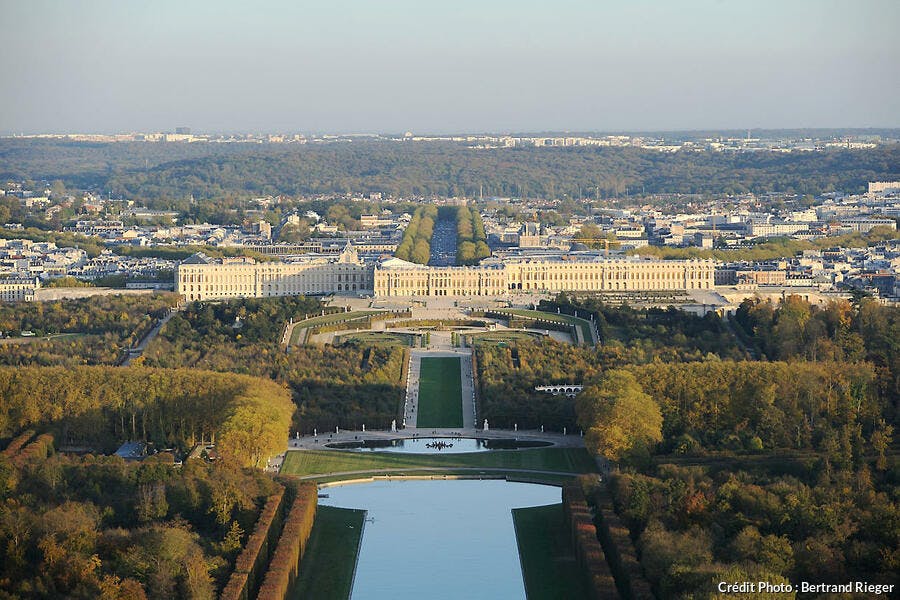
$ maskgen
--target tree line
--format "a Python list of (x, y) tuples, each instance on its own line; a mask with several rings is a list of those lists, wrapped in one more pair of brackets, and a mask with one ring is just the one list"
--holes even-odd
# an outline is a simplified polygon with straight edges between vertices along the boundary
[(192, 195), (198, 200), (253, 197), (261, 195), (306, 195), (374, 191), (402, 197), (429, 196), (574, 197), (623, 197), (628, 193), (760, 193), (779, 192), (816, 195), (831, 191), (863, 192), (867, 181), (898, 179), (898, 146), (886, 145), (866, 150), (832, 150), (810, 153), (748, 153), (680, 152), (672, 154), (634, 148), (508, 148), (485, 153), (452, 143), (399, 144), (379, 141), (299, 146), (235, 144), (93, 144), (40, 140), (3, 140), (0, 144), (0, 177), (19, 181), (27, 179), (61, 180), (66, 186), (84, 189), (93, 188), (129, 198), (146, 198), (156, 207), (169, 208)]
[(308, 314), (318, 313), (321, 307), (317, 299), (298, 297), (261, 299), (241, 299), (217, 304), (193, 303), (172, 318), (144, 352), (142, 359), (146, 365), (170, 368), (192, 368), (239, 373), (270, 378), (287, 386), (297, 407), (291, 429), (311, 433), (314, 427), (321, 431), (336, 428), (358, 428), (365, 423), (368, 428), (388, 428), (392, 419), (399, 419), (401, 400), (405, 383), (401, 378), (404, 361), (403, 348), (310, 346), (292, 346), (288, 351), (280, 344), (282, 328), (290, 317), (296, 321)]
[(457, 254), (456, 261), (458, 265), (467, 265), (476, 264), (491, 254), (490, 250), (487, 244), (483, 221), (477, 208), (466, 206), (455, 207), (455, 218), (457, 225)]
[(169, 293), (156, 293), (148, 295), (114, 295), (43, 302), (0, 303), (0, 331), (7, 335), (18, 335), (22, 330), (31, 331), (38, 336), (66, 334), (47, 339), (27, 338), (4, 345), (0, 358), (0, 365), (48, 365), (116, 364), (122, 359), (124, 351), (138, 342), (178, 301), (177, 295)]
[(432, 205), (428, 205), (416, 209), (395, 252), (395, 256), (400, 259), (424, 265), (428, 263), (431, 255), (431, 241), (435, 222), (438, 217), (438, 208)]
[(81, 446), (112, 452), (123, 440), (147, 440), (162, 448), (176, 447), (186, 449), (201, 441), (215, 442), (219, 453), (242, 465), (259, 466), (283, 448), (294, 409), (286, 389), (270, 380), (230, 374), (188, 370), (99, 367), (19, 367), (0, 369), (0, 435), (6, 437), (26, 428), (42, 427), (53, 431), (58, 444)]
[(666, 259), (713, 259), (723, 261), (762, 261), (795, 256), (806, 250), (820, 251), (831, 247), (864, 248), (900, 238), (900, 232), (891, 228), (879, 226), (866, 233), (855, 233), (838, 236), (830, 236), (809, 240), (802, 240), (785, 237), (759, 239), (748, 248), (726, 249), (702, 249), (698, 247), (679, 248), (655, 246), (645, 246), (626, 252), (632, 254), (647, 257)]
[(168, 453), (162, 453), (135, 464), (114, 456), (56, 454), (51, 444), (39, 453), (27, 451), (36, 441), (10, 456), (0, 455), (0, 595), (11, 598), (63, 597), (80, 599), (127, 600), (179, 598), (213, 600), (226, 581), (245, 538), (244, 532), (252, 530), (262, 503), (280, 488), (277, 484), (258, 469), (241, 469), (230, 461), (207, 462), (192, 459), (176, 470)]
[(815, 306), (791, 296), (776, 304), (753, 299), (743, 302), (735, 321), (741, 336), (764, 360), (723, 361), (715, 354), (694, 362), (630, 364), (605, 369), (577, 396), (576, 409), (589, 449), (618, 463), (611, 479), (617, 512), (625, 519), (638, 548), (642, 570), (659, 598), (677, 598), (692, 594), (719, 598), (718, 581), (744, 581), (844, 583), (854, 579), (896, 585), (900, 553), (900, 512), (896, 503), (897, 459), (893, 439), (896, 410), (896, 310), (866, 299)]

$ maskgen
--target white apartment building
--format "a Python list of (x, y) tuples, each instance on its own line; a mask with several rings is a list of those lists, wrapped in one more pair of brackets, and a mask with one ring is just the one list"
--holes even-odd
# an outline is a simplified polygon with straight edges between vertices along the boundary
[(21, 301), (34, 301), (35, 292), (40, 286), (40, 281), (36, 278), (31, 278), (16, 277), (12, 278), (0, 278), (0, 301), (10, 302)]

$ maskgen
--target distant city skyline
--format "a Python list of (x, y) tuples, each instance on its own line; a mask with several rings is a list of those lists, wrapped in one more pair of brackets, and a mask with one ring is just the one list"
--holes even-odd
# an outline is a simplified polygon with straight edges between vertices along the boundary
[(900, 126), (900, 35), (900, 3), (885, 0), (720, 2), (716, 0), (612, 2), (563, 1), (555, 3), (499, 0), (485, 4), (467, 0), (444, 4), (395, 0), (373, 3), (351, 0), (329, 3), (277, 0), (256, 6), (230, 1), (175, 2), (0, 0), (0, 16), (7, 25), (0, 62), (0, 134), (166, 132), (185, 125), (197, 132), (465, 133), (492, 132), (636, 132), (824, 128), (895, 128)]

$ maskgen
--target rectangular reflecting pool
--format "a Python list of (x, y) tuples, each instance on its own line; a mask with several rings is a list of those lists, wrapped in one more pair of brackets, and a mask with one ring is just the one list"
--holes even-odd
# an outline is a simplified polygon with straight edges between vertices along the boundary
[(384, 481), (324, 488), (321, 492), (329, 497), (319, 499), (321, 505), (367, 510), (367, 514), (351, 597), (355, 600), (372, 600), (409, 598), (434, 600), (481, 599), (489, 600), (526, 598), (511, 510), (517, 508), (560, 503), (561, 493), (557, 487), (492, 480), (459, 480), (413, 481)]

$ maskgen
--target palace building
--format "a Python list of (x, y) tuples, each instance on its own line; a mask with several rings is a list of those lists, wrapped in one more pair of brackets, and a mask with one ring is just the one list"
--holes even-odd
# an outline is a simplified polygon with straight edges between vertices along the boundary
[(477, 266), (459, 267), (429, 267), (394, 259), (385, 260), (374, 268), (374, 293), (376, 297), (409, 296), (494, 296), (507, 294), (511, 291), (542, 292), (586, 292), (712, 289), (714, 284), (714, 262), (707, 260), (647, 260), (635, 258), (608, 258), (592, 252), (530, 258), (487, 259)]
[(175, 291), (189, 300), (217, 300), (242, 297), (251, 298), (284, 296), (338, 294), (356, 294), (372, 290), (372, 269), (360, 261), (354, 249), (348, 246), (339, 256), (306, 255), (289, 262), (258, 262), (249, 258), (234, 258), (212, 259), (200, 253), (193, 255), (179, 264), (175, 272)]
[(175, 272), (175, 290), (189, 300), (213, 300), (238, 297), (270, 297), (274, 296), (372, 293), (375, 297), (500, 296), (514, 291), (533, 292), (579, 292), (681, 290), (713, 289), (714, 283), (714, 262), (710, 260), (651, 260), (636, 258), (609, 258), (597, 253), (573, 253), (527, 258), (486, 259), (476, 266), (433, 267), (412, 263), (395, 258), (364, 263), (349, 244), (339, 256), (308, 255), (291, 262), (258, 262), (246, 258), (214, 259), (198, 254), (182, 262)]

